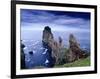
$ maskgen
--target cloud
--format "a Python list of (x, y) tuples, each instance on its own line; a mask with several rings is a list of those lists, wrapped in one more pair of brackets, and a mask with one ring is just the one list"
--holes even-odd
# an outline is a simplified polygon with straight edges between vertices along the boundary
[(34, 42), (38, 40), (42, 40), (42, 33), (45, 26), (49, 26), (50, 27), (55, 38), (56, 39), (58, 39), (59, 36), (61, 36), (65, 45), (66, 44), (68, 43), (69, 36), (71, 33), (74, 34), (77, 39), (77, 41), (78, 39), (83, 46), (85, 44), (86, 46), (90, 45), (90, 18), (86, 18), (90, 16), (89, 15), (85, 15), (88, 13), (84, 13), (80, 12), (81, 13), (69, 12), (70, 13), (66, 12), (61, 12), (49, 11), (33, 10), (22, 9), (21, 12), (21, 39), (24, 40), (31, 39), (29, 40), (34, 40)]
[(88, 19), (84, 19), (84, 17), (75, 17), (77, 16), (78, 16), (79, 12), (76, 16), (75, 15), (73, 11), (74, 16), (70, 16), (66, 13), (68, 12), (64, 13), (62, 12), (64, 14), (60, 14), (61, 12), (57, 12), (59, 13), (55, 12), (57, 13), (50, 11), (42, 11), (38, 10), (40, 11), (36, 10), (26, 10), (28, 9), (24, 10), (22, 8), (21, 13), (21, 23), (25, 25), (27, 23), (32, 23), (34, 26), (34, 23), (43, 24), (47, 24), (45, 23), (49, 24), (53, 25), (52, 24), (56, 25), (60, 25), (63, 26), (61, 25), (68, 27), (66, 26), (72, 27), (76, 26), (76, 28), (81, 28), (79, 27), (83, 28), (87, 28), (85, 29), (90, 28), (86, 26), (88, 25), (89, 26), (90, 25), (90, 21)]
[[(61, 32), (65, 31), (69, 33), (71, 32), (74, 33), (80, 33), (84, 32), (85, 34), (85, 32), (89, 33), (90, 31), (90, 19), (87, 19), (82, 16), (78, 16), (81, 15), (82, 15), (82, 13), (78, 13), (76, 14), (75, 12), (75, 15), (73, 11), (70, 16), (70, 13), (65, 12), (61, 12), (47, 11), (33, 10), (29, 10), (25, 9), (27, 10), (22, 9), (21, 12), (21, 24), (22, 30), (28, 30), (41, 31), (43, 30), (45, 26), (50, 26), (53, 31), (63, 31)], [(84, 12), (83, 14), (85, 14)]]
[(64, 24), (62, 25), (69, 24), (74, 24), (78, 23), (79, 24), (83, 24), (85, 21), (83, 19), (79, 18), (74, 18), (66, 19), (68, 18), (62, 19), (58, 18), (60, 19), (55, 20), (55, 23), (60, 24)]
[(37, 11), (33, 10), (35, 11), (26, 10), (22, 10), (21, 13), (21, 20), (22, 22), (33, 23), (40, 23), (49, 22), (54, 21), (52, 20), (56, 17), (52, 14), (44, 11), (39, 12), (41, 11)]

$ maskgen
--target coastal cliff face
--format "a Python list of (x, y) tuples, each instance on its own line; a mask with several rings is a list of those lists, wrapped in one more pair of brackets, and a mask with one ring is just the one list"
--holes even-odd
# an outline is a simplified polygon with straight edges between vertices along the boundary
[(65, 54), (65, 53), (63, 50), (62, 52), (63, 44), (62, 46), (62, 41), (63, 41), (61, 37), (58, 38), (58, 41), (55, 40), (52, 32), (50, 27), (48, 26), (46, 26), (43, 31), (42, 41), (43, 45), (44, 48), (48, 49), (51, 57), (55, 59), (55, 63), (53, 64), (57, 64), (61, 63), (62, 59), (61, 55), (62, 56), (64, 54), (66, 55), (63, 56), (64, 59), (65, 57), (64, 62), (72, 62), (81, 58), (84, 58), (85, 57), (85, 53), (84, 52), (80, 47), (80, 45), (72, 33), (71, 35), (70, 33), (69, 38), (69, 48), (66, 48), (68, 47), (65, 48), (69, 50), (65, 52), (67, 53)]
[[(28, 42), (25, 43), (21, 41), (21, 69), (32, 68), (38, 67), (36, 68), (42, 67), (40, 68), (45, 67), (50, 68), (58, 66), (61, 66), (62, 64), (62, 67), (67, 64), (69, 63), (73, 63), (74, 61), (78, 61), (77, 60), (82, 58), (82, 59), (87, 57), (90, 56), (88, 51), (84, 51), (80, 46), (79, 42), (76, 37), (72, 34), (69, 35), (69, 43), (68, 47), (66, 46), (64, 46), (65, 41), (64, 43), (63, 41), (65, 40), (60, 37), (62, 36), (58, 36), (58, 38), (59, 39), (55, 39), (57, 36), (54, 36), (55, 34), (54, 35), (50, 27), (49, 26), (45, 26), (47, 27), (44, 27), (42, 36), (42, 40), (36, 43), (31, 46), (32, 49), (31, 50), (27, 48), (30, 48), (30, 44), (29, 46), (26, 44)], [(28, 52), (25, 51), (28, 50)], [(29, 43), (31, 44), (33, 43)]]
[[(55, 40), (52, 32), (50, 27), (48, 26), (46, 26), (43, 31), (42, 42), (44, 48), (48, 49), (49, 53), (49, 56), (50, 54), (51, 58), (56, 59), (54, 61), (56, 62), (53, 64), (58, 64), (62, 62), (62, 61), (67, 62), (72, 62), (81, 58), (82, 58), (86, 57), (86, 53), (81, 49), (80, 45), (73, 34), (70, 34), (69, 37), (69, 48), (66, 47), (67, 51), (63, 52), (65, 51), (62, 51), (63, 47), (62, 42), (63, 41), (61, 37), (58, 38), (58, 41)], [(60, 56), (64, 55), (63, 58)], [(64, 57), (64, 61), (63, 59)]]
[(25, 57), (24, 50), (23, 50), (25, 46), (25, 45), (21, 43), (21, 69), (25, 69)]
[(43, 31), (42, 41), (46, 43), (48, 43), (54, 39), (53, 36), (52, 31), (51, 33), (51, 28), (48, 26), (46, 26)]
[(67, 55), (67, 60), (70, 62), (77, 60), (81, 58), (83, 58), (87, 55), (86, 54), (80, 47), (80, 45), (76, 39), (73, 34), (70, 34), (69, 39), (69, 51)]
[[(48, 26), (45, 27), (43, 31), (42, 42), (43, 42), (43, 47), (47, 48), (47, 49), (50, 48), (51, 50), (53, 52), (51, 53), (53, 58), (55, 59), (55, 64), (58, 64), (59, 61), (58, 61), (60, 56), (59, 56), (60, 49), (62, 44), (62, 40), (61, 37), (59, 37), (59, 41), (54, 40), (53, 34), (50, 27)], [(48, 48), (47, 47), (48, 47)]]

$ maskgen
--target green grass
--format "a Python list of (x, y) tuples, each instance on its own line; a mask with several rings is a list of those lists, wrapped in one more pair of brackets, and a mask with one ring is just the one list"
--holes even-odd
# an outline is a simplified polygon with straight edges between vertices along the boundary
[(87, 58), (76, 60), (75, 62), (67, 63), (63, 65), (57, 65), (54, 67), (81, 67), (86, 66), (90, 66), (90, 57), (87, 57)]

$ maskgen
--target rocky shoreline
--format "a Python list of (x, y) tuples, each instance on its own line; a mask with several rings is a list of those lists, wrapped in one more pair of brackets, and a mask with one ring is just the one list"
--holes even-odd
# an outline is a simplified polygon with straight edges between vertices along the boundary
[[(68, 47), (64, 47), (63, 44), (63, 40), (60, 35), (58, 38), (58, 40), (55, 40), (55, 36), (53, 34), (52, 30), (49, 26), (45, 26), (43, 32), (42, 37), (42, 41), (41, 39), (42, 43), (43, 50), (44, 48), (45, 50), (44, 52), (48, 55), (46, 55), (48, 58), (48, 62), (43, 66), (47, 67), (51, 67), (50, 68), (55, 66), (56, 65), (62, 65), (66, 63), (70, 63), (80, 59), (83, 59), (89, 56), (90, 55), (86, 52), (88, 51), (84, 51), (83, 49), (81, 49), (79, 42), (78, 43), (76, 36), (75, 38), (74, 34), (70, 34), (69, 37), (69, 45)], [(25, 54), (23, 48), (24, 50), (25, 45), (23, 44), (21, 44), (21, 69), (25, 69), (26, 68), (25, 65)], [(32, 54), (33, 55), (32, 51), (30, 55)]]

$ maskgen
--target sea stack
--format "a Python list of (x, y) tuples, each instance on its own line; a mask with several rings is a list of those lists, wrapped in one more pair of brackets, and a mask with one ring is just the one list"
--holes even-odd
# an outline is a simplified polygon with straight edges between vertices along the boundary
[(48, 26), (46, 26), (43, 31), (42, 41), (44, 49), (45, 48), (47, 48), (50, 52), (48, 53), (52, 53), (50, 55), (55, 59), (55, 63), (56, 65), (59, 61), (58, 62), (59, 56), (59, 50), (60, 46), (59, 43), (60, 42), (61, 45), (62, 41), (61, 37), (59, 37), (59, 41), (59, 42), (58, 42), (54, 40), (54, 37), (50, 27)]
[(49, 42), (53, 40), (53, 33), (52, 35), (51, 28), (48, 26), (46, 26), (43, 31), (43, 34), (42, 39), (43, 45), (44, 47), (49, 44)]
[(49, 26), (45, 26), (44, 30), (43, 31), (42, 40), (42, 44), (45, 49), (47, 49), (47, 55), (48, 53), (47, 57), (48, 55), (48, 59), (49, 63), (45, 66), (49, 67), (53, 67), (55, 63), (55, 60), (52, 55), (52, 46), (50, 44), (53, 40), (53, 35), (51, 31), (51, 28)]
[(70, 34), (69, 39), (69, 51), (67, 57), (68, 61), (72, 62), (73, 61), (77, 60), (84, 57), (84, 55), (83, 51), (80, 47), (80, 45), (76, 39), (73, 34)]

